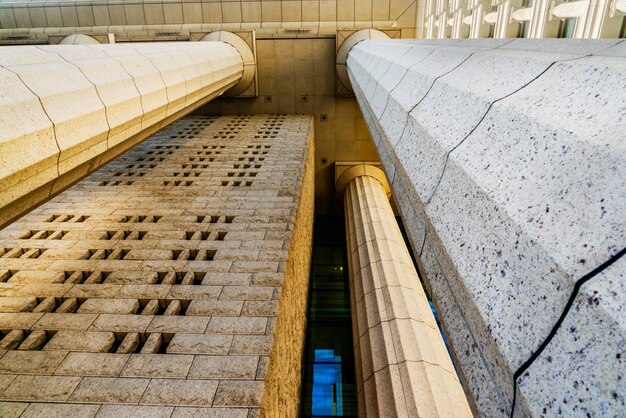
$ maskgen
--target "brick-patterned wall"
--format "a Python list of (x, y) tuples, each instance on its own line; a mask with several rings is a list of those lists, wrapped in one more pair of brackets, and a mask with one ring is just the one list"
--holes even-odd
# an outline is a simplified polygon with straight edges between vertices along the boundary
[[(312, 172), (309, 168), (312, 154), (312, 120), (309, 116), (257, 116), (189, 117), (179, 121), (0, 232), (0, 416), (38, 415), (87, 416), (208, 416), (210, 409), (227, 417), (245, 417), (258, 415), (278, 312), (290, 303), (280, 287), (290, 281), (291, 269), (307, 276), (296, 279), (299, 286), (307, 286), (312, 207)], [(293, 341), (299, 351), (303, 342)]]

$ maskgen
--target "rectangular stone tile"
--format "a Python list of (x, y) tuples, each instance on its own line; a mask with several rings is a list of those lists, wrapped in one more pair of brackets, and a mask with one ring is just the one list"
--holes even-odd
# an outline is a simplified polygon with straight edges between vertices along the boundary
[(230, 271), (235, 273), (256, 272), (278, 272), (278, 262), (256, 261), (234, 261), (232, 267)]
[(224, 286), (219, 298), (223, 300), (271, 300), (273, 293), (273, 289), (271, 288), (259, 286)]
[(217, 392), (212, 406), (230, 406), (235, 407), (260, 406), (261, 399), (264, 386), (264, 382), (250, 381), (220, 381)]
[(261, 336), (245, 335), (235, 335), (229, 353), (231, 355), (261, 354), (269, 354), (272, 346), (272, 336), (266, 335)]
[(92, 353), (70, 352), (63, 360), (54, 373), (56, 375), (81, 376), (91, 376), (114, 377), (119, 376), (130, 356), (129, 354), (101, 353)]
[(99, 410), (95, 418), (118, 418), (122, 417), (145, 418), (168, 418), (171, 416), (174, 409), (173, 407), (157, 406), (145, 406), (123, 405), (103, 405)]
[(22, 270), (15, 273), (8, 281), (8, 283), (63, 283), (66, 279), (66, 275), (64, 271), (50, 271), (26, 270)]
[(115, 403), (138, 403), (142, 396), (149, 382), (149, 379), (117, 378), (97, 377), (84, 377), (70, 398), (70, 402), (83, 402), (94, 403), (98, 402)]
[(248, 418), (248, 409), (240, 408), (217, 408), (185, 407), (176, 407), (172, 416), (172, 418)]
[(87, 330), (97, 317), (97, 314), (87, 314), (65, 313), (46, 313), (37, 323), (32, 326), (33, 329), (54, 330), (76, 330), (78, 331)]
[(18, 376), (0, 396), (0, 398), (8, 400), (41, 401), (66, 401), (81, 381), (80, 377), (41, 376), (40, 376)]
[(256, 285), (275, 286), (281, 286), (284, 279), (284, 273), (257, 273), (253, 275), (251, 283)]
[(86, 260), (90, 258), (89, 250), (85, 249), (78, 249), (74, 250), (66, 249), (50, 249), (42, 254), (39, 258), (48, 259), (55, 259), (53, 260), (62, 259), (68, 259), (79, 260), (83, 259)]
[(132, 354), (130, 358), (122, 372), (122, 376), (141, 377), (185, 378), (191, 366), (194, 356), (190, 355), (168, 354)]
[(219, 286), (214, 286), (196, 285), (192, 286), (186, 285), (173, 285), (167, 297), (169, 299), (217, 299), (223, 287)]
[(30, 312), (36, 307), (38, 302), (36, 297), (0, 297), (0, 312), (12, 313), (25, 312)]
[(261, 301), (255, 300), (245, 302), (242, 312), (242, 316), (274, 316), (277, 314), (278, 300), (265, 300)]
[(0, 374), (0, 393), (6, 389), (13, 381), (16, 377), (16, 375), (2, 374)]
[(41, 417), (52, 418), (62, 418), (66, 417), (79, 418), (91, 418), (95, 416), (101, 405), (60, 404), (48, 403), (31, 403), (20, 418), (37, 418)]
[(198, 354), (228, 354), (233, 339), (233, 335), (207, 334), (196, 334), (176, 333), (170, 342), (167, 348), (167, 353)]
[(152, 379), (144, 395), (141, 400), (140, 404), (167, 405), (200, 405), (209, 406), (211, 405), (218, 385), (218, 381), (198, 380)]
[(122, 287), (116, 296), (124, 298), (151, 299), (165, 299), (169, 292), (172, 287), (171, 285), (123, 285)]
[(172, 250), (143, 249), (131, 249), (128, 253), (124, 258), (126, 260), (168, 260), (172, 259), (173, 255)]
[(106, 278), (106, 283), (111, 284), (155, 284), (158, 280), (158, 273), (154, 271), (114, 271)]
[(222, 248), (216, 255), (215, 259), (233, 261), (256, 261), (259, 255), (259, 251), (248, 249), (245, 250), (241, 249), (230, 249)]
[(153, 320), (148, 328), (147, 332), (177, 333), (175, 332), (198, 333), (204, 333), (209, 322), (210, 317), (198, 316), (155, 316)]
[(186, 315), (192, 316), (196, 315), (219, 316), (239, 316), (241, 312), (244, 303), (240, 301), (216, 300), (192, 300), (186, 311)]
[(21, 351), (9, 350), (0, 360), (0, 373), (38, 374), (43, 375), (52, 374), (61, 363), (68, 353), (67, 351), (52, 352), (32, 351)]
[(202, 285), (216, 285), (214, 286), (229, 285), (235, 286), (237, 285), (244, 286), (249, 284), (252, 277), (251, 273), (207, 273), (202, 281)]
[(229, 272), (232, 266), (233, 262), (226, 260), (217, 260), (205, 261), (189, 260), (185, 266), (185, 269), (192, 271), (199, 271), (212, 273), (215, 272)]
[(14, 329), (29, 329), (45, 314), (39, 313), (0, 313), (0, 329), (5, 329), (9, 330)]
[(97, 299), (93, 298), (86, 301), (78, 308), (77, 313), (93, 313), (116, 314), (135, 314), (139, 309), (140, 305), (138, 299)]
[(145, 332), (154, 318), (154, 315), (126, 315), (104, 314), (100, 314), (88, 330), (93, 331), (103, 331), (126, 332)]
[(18, 347), (26, 336), (26, 333), (22, 330), (12, 330), (7, 332), (2, 336), (2, 340), (0, 342), (0, 349), (4, 350), (17, 349)]
[(227, 334), (265, 334), (267, 323), (267, 318), (249, 317), (212, 317), (206, 332), (211, 332)]
[(118, 294), (122, 287), (121, 285), (116, 285), (103, 283), (101, 284), (77, 284), (67, 291), (66, 297), (72, 297), (84, 299), (85, 298), (113, 298)]
[(115, 335), (111, 332), (74, 331), (58, 331), (43, 348), (43, 350), (64, 350), (73, 351), (96, 352), (106, 353), (111, 349), (115, 341)]
[(29, 404), (28, 403), (14, 402), (0, 402), (0, 417), (7, 418), (16, 418), (20, 417)]
[(249, 379), (255, 377), (258, 364), (258, 356), (208, 356), (196, 355), (188, 376), (189, 379), (199, 378), (202, 379), (208, 378), (215, 379)]

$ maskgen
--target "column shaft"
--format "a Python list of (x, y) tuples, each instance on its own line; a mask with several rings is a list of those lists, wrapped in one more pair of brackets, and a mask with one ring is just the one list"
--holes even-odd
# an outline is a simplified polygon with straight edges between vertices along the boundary
[(0, 99), (0, 225), (65, 187), (140, 141), (220, 94), (238, 82), (243, 72), (243, 59), (235, 48), (224, 42), (178, 42), (144, 44), (16, 46), (4, 47), (0, 59), (0, 89), (4, 93)]
[(346, 188), (344, 197), (350, 271), (350, 291), (353, 314), (353, 330), (360, 415), (371, 417), (383, 416), (396, 417), (434, 416), (457, 417), (472, 416), (469, 407), (434, 318), (383, 187), (379, 181), (369, 176), (360, 176), (351, 181)]

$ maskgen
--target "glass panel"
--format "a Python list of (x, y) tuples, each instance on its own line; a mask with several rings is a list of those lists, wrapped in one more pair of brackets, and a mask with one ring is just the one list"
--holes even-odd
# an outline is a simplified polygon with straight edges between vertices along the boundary
[(569, 18), (567, 18), (562, 21), (560, 27), (559, 34), (559, 38), (572, 38), (574, 33), (575, 28), (576, 26), (577, 18), (573, 17)]
[(309, 294), (309, 302), (302, 398), (302, 417), (356, 417), (357, 413), (354, 364), (352, 338), (352, 329), (346, 257), (345, 227), (341, 219), (319, 217), (315, 219), (313, 254)]

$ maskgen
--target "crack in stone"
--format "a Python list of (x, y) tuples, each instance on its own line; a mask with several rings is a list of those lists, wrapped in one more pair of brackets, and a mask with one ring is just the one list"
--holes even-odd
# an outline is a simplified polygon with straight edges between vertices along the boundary
[(522, 364), (514, 374), (513, 379), (513, 398), (510, 416), (512, 418), (515, 411), (517, 387), (517, 380), (534, 362), (541, 354), (550, 343), (557, 333), (568, 314), (582, 286), (587, 282), (604, 271), (620, 259), (626, 254), (626, 247), (625, 247), (593, 270), (585, 275), (576, 282), (568, 300), (560, 316), (548, 335), (536, 351), (530, 356), (526, 362)]
[(447, 153), (443, 169), (433, 192), (424, 205), (426, 207), (431, 201), (437, 192), (446, 170), (451, 153), (464, 143), (482, 123), (493, 107), (496, 103), (505, 99), (515, 94), (524, 89), (537, 80), (556, 64), (564, 62), (573, 61), (586, 58), (592, 56), (592, 54), (588, 54), (586, 55), (574, 58), (555, 61), (551, 63), (548, 67), (535, 77), (528, 82), (516, 90), (502, 97), (495, 100), (488, 106), (487, 110), (480, 120), (460, 142)]

